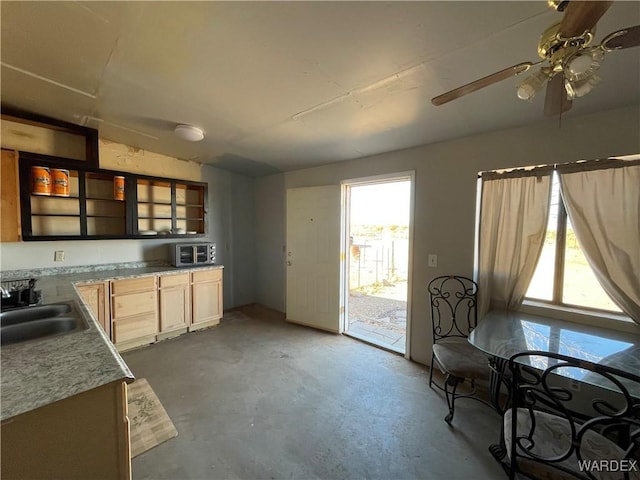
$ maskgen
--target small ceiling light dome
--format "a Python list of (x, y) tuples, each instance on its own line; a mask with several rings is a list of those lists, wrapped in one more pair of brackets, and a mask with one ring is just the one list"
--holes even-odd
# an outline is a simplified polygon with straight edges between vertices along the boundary
[(178, 124), (175, 128), (175, 134), (182, 139), (193, 142), (201, 141), (204, 138), (204, 134), (203, 130), (194, 126), (183, 124)]

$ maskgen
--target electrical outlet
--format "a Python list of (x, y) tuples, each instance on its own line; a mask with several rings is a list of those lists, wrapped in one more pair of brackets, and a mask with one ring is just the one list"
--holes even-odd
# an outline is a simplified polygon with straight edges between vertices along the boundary
[(63, 262), (65, 258), (65, 252), (63, 251), (55, 251), (54, 254), (54, 262)]
[(437, 255), (435, 254), (429, 254), (428, 257), (428, 266), (434, 268), (436, 268), (437, 267), (438, 259)]

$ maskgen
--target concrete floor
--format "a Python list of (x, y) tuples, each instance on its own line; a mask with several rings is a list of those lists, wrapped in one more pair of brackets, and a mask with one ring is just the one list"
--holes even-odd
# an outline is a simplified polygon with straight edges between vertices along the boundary
[(133, 479), (346, 479), (350, 478), (393, 479), (501, 479), (505, 475), (486, 448), (499, 438), (500, 416), (478, 402), (463, 400), (458, 403), (453, 428), (445, 424), (446, 404), (442, 394), (427, 387), (428, 370), (397, 355), (347, 337), (325, 333), (285, 322), (280, 314), (257, 307), (229, 313), (218, 327), (185, 335), (124, 354), (124, 358), (137, 377), (147, 378), (178, 430), (178, 436), (133, 459)]

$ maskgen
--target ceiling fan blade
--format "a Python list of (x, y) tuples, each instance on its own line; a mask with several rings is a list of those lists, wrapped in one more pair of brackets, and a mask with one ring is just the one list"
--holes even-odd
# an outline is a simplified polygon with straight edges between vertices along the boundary
[(535, 64), (529, 62), (525, 62), (504, 69), (500, 71), (484, 77), (475, 81), (462, 86), (438, 96), (434, 97), (431, 101), (433, 105), (438, 106), (444, 104), (488, 86), (526, 71)]
[(606, 50), (611, 50), (622, 49), (639, 46), (640, 44), (640, 25), (635, 26), (619, 30), (610, 34), (602, 40), (601, 46)]
[(613, 1), (585, 1), (571, 0), (567, 7), (560, 27), (558, 33), (561, 37), (566, 38), (581, 36), (585, 31), (591, 30), (610, 7)]
[(572, 101), (567, 98), (567, 96), (564, 85), (564, 77), (563, 73), (558, 73), (549, 80), (548, 82), (545, 99), (544, 114), (547, 116), (554, 116), (567, 111), (571, 109), (572, 105)]

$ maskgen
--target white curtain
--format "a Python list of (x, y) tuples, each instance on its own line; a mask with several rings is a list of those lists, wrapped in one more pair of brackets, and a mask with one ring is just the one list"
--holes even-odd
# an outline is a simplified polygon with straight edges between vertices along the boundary
[[(589, 162), (585, 164), (558, 166), (562, 197), (578, 241), (591, 267), (603, 288), (621, 309), (636, 322), (640, 324), (640, 162), (626, 162), (618, 160), (606, 162)], [(597, 170), (590, 169), (590, 165), (596, 165)]]
[(518, 171), (505, 174), (488, 173), (483, 175), (480, 221), (478, 274), (479, 318), (492, 309), (511, 310), (516, 309), (521, 305), (536, 267), (543, 246), (549, 210), (552, 167), (542, 167), (531, 171)]

